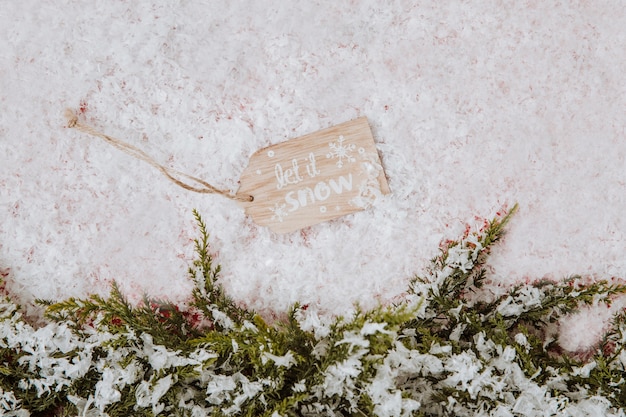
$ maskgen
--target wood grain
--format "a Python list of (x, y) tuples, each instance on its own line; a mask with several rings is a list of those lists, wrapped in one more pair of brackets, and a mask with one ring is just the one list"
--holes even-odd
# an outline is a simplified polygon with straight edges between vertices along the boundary
[(238, 195), (252, 195), (254, 200), (250, 202), (238, 202), (256, 223), (279, 233), (287, 233), (367, 208), (379, 194), (389, 194), (389, 188), (367, 119), (363, 117), (258, 150), (252, 155), (248, 166), (241, 175)]

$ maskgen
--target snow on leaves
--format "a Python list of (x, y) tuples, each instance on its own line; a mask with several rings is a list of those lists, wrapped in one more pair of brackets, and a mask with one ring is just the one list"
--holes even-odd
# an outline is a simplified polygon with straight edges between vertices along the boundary
[[(414, 282), (405, 302), (391, 308), (380, 307), (368, 312), (357, 311), (349, 318), (320, 316), (313, 306), (295, 307), (288, 320), (273, 328), (258, 317), (241, 319), (236, 307), (212, 297), (213, 284), (198, 289), (196, 296), (207, 299), (204, 313), (215, 326), (203, 335), (174, 347), (156, 343), (150, 328), (117, 327), (114, 333), (100, 318), (95, 328), (79, 330), (65, 323), (51, 323), (36, 330), (25, 322), (11, 301), (0, 302), (0, 357), (13, 363), (0, 365), (0, 414), (24, 417), (31, 415), (27, 409), (35, 401), (57, 398), (69, 412), (84, 416), (155, 415), (261, 415), (272, 416), (301, 415), (373, 415), (384, 417), (422, 415), (497, 416), (536, 416), (555, 415), (624, 417), (623, 388), (626, 363), (626, 314), (616, 316), (614, 327), (592, 361), (578, 362), (571, 357), (566, 364), (552, 352), (546, 352), (544, 342), (526, 327), (560, 316), (560, 311), (573, 308), (575, 299), (593, 303), (610, 301), (611, 295), (626, 292), (626, 288), (597, 283), (588, 288), (554, 284), (521, 285), (489, 304), (473, 304), (463, 297), (480, 275), (482, 255), (497, 238), (503, 223), (493, 222), (483, 230), (446, 245), (425, 278)], [(8, 386), (3, 374), (17, 372), (18, 382)]]
[(17, 399), (12, 391), (4, 391), (0, 386), (0, 411), (8, 413), (9, 415), (13, 415), (17, 417), (25, 417), (29, 415), (28, 411), (21, 409), (21, 401)]
[(280, 356), (272, 354), (268, 352), (263, 352), (261, 356), (261, 360), (262, 364), (268, 363), (266, 362), (271, 361), (278, 367), (284, 367), (288, 369), (297, 363), (293, 354), (290, 350), (284, 355)]

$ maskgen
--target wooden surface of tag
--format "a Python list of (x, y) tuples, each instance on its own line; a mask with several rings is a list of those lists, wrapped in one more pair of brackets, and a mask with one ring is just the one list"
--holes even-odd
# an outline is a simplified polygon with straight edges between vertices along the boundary
[(252, 154), (248, 166), (241, 175), (238, 195), (252, 195), (253, 201), (239, 202), (256, 223), (279, 233), (286, 233), (368, 208), (378, 196), (389, 193), (388, 185), (367, 119), (363, 117), (262, 149)]

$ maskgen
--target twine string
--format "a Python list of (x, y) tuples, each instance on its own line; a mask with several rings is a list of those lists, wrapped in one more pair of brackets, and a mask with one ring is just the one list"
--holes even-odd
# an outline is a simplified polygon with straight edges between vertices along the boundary
[[(87, 134), (101, 138), (106, 142), (129, 155), (145, 162), (157, 169), (171, 181), (177, 185), (187, 190), (199, 193), (211, 193), (218, 194), (233, 200), (238, 201), (250, 202), (254, 200), (252, 195), (235, 195), (228, 191), (219, 189), (203, 180), (173, 169), (163, 166), (142, 150), (130, 144), (102, 133), (91, 126), (83, 123), (79, 121), (77, 116), (72, 110), (68, 109), (65, 112), (69, 128), (73, 128)], [(203, 187), (194, 186), (182, 181), (175, 177), (183, 177), (202, 186)]]

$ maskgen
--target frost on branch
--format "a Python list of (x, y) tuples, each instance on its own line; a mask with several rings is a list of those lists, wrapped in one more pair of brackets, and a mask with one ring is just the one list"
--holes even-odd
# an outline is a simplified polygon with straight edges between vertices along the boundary
[(321, 317), (313, 307), (295, 305), (284, 320), (271, 324), (232, 301), (219, 284), (220, 269), (209, 254), (208, 234), (199, 214), (194, 211), (202, 236), (195, 242), (197, 258), (189, 272), (195, 284), (192, 303), (182, 307), (146, 297), (140, 305), (131, 305), (115, 285), (109, 297), (92, 296), (83, 300), (71, 299), (58, 303), (45, 302), (49, 323), (35, 329), (22, 318), (17, 307), (9, 298), (0, 302), (0, 414), (14, 416), (42, 415), (121, 416), (414, 416), (535, 416), (558, 415), (585, 416), (623, 416), (626, 399), (623, 374), (626, 366), (626, 315), (620, 312), (588, 361), (565, 355), (556, 342), (557, 322), (583, 305), (606, 303), (626, 291), (625, 286), (605, 281), (588, 282), (576, 277), (559, 282), (541, 281), (517, 285), (501, 296), (471, 298), (485, 280), (485, 267), (490, 248), (502, 237), (505, 227), (516, 207), (473, 232), (468, 231), (459, 240), (446, 242), (424, 276), (412, 279), (405, 301), (364, 312), (357, 308), (350, 317)]

